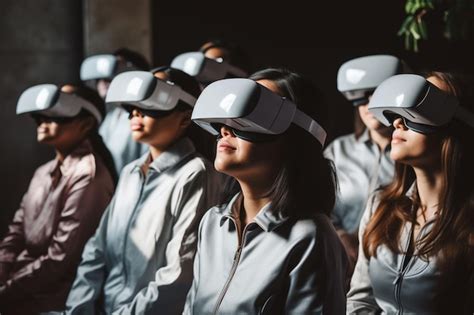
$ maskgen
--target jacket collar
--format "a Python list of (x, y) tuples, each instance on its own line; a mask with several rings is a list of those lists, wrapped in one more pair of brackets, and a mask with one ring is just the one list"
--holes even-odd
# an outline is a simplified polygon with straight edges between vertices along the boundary
[(169, 147), (166, 151), (161, 154), (154, 160), (150, 162), (151, 159), (150, 152), (147, 153), (138, 159), (131, 170), (131, 173), (139, 171), (144, 164), (150, 163), (149, 168), (154, 170), (158, 172), (163, 172), (168, 169), (177, 164), (196, 151), (196, 150), (191, 140), (185, 137), (180, 139)]
[[(271, 210), (271, 203), (268, 203), (260, 209), (258, 213), (254, 219), (254, 222), (259, 226), (266, 232), (270, 232), (282, 224), (290, 218), (278, 214), (274, 214)], [(224, 209), (222, 213), (222, 217), (220, 221), (220, 226), (224, 225), (224, 222), (230, 219), (234, 221), (238, 216), (243, 205), (243, 196), (240, 192), (234, 196)]]

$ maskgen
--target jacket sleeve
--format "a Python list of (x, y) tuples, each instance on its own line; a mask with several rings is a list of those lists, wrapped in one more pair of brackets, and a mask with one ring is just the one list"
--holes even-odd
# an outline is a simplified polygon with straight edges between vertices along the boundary
[[(6, 293), (14, 295), (25, 293), (30, 294), (43, 291), (45, 286), (54, 286), (56, 282), (64, 278), (64, 275), (74, 273), (78, 264), (84, 244), (93, 232), (96, 227), (101, 215), (109, 200), (112, 192), (96, 185), (91, 185), (92, 177), (88, 174), (81, 174), (74, 177), (71, 183), (66, 196), (63, 209), (61, 211), (57, 227), (52, 237), (46, 253), (42, 255), (13, 274), (6, 284)], [(104, 195), (98, 195), (97, 191), (102, 191)]]
[(369, 260), (364, 254), (362, 246), (363, 242), (362, 241), (365, 229), (374, 211), (375, 197), (371, 197), (372, 202), (369, 202), (360, 223), (359, 232), (359, 239), (361, 240), (359, 246), (359, 253), (353, 276), (352, 276), (350, 289), (347, 295), (347, 314), (377, 314), (381, 312), (381, 310), (376, 303), (369, 275)]
[(91, 315), (96, 314), (96, 302), (102, 293), (102, 289), (106, 274), (105, 263), (106, 236), (109, 214), (113, 206), (115, 197), (106, 210), (97, 229), (95, 234), (91, 237), (84, 248), (82, 255), (82, 259), (77, 271), (76, 276), (66, 302), (66, 314), (78, 314)]
[(207, 205), (207, 177), (204, 171), (192, 173), (187, 179), (182, 188), (175, 191), (177, 196), (172, 213), (175, 213), (174, 224), (172, 228), (172, 236), (166, 247), (166, 264), (156, 271), (154, 280), (148, 283), (148, 286), (137, 293), (132, 301), (116, 310), (113, 314), (155, 314), (159, 313), (168, 314), (182, 312), (184, 302), (192, 280), (192, 267), (196, 246), (196, 235), (197, 225), (203, 211)]
[(0, 243), (0, 284), (1, 284), (8, 280), (10, 271), (13, 263), (15, 262), (17, 256), (24, 248), (25, 242), (24, 238), (23, 223), (23, 201), (20, 207), (15, 214), (12, 222), (9, 226), (6, 235)]

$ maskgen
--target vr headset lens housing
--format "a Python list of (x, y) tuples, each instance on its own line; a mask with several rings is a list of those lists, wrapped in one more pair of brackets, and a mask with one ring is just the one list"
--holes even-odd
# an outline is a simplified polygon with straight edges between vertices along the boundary
[[(158, 79), (152, 73), (145, 71), (129, 71), (118, 75), (112, 80), (106, 98), (106, 103), (111, 104), (124, 104), (125, 108), (131, 105), (141, 109), (142, 112), (149, 111), (172, 111), (181, 100), (192, 108), (196, 102), (196, 98), (183, 90), (177, 85), (171, 82)], [(151, 113), (149, 116), (153, 116)]]
[(229, 77), (243, 77), (248, 76), (246, 72), (238, 68), (231, 65), (224, 60), (217, 60), (208, 58), (201, 52), (189, 52), (178, 55), (174, 58), (171, 64), (171, 67), (182, 70), (192, 76), (196, 77), (197, 80), (201, 82), (211, 82)]
[(102, 116), (97, 108), (92, 104), (82, 98), (72, 94), (62, 92), (56, 85), (50, 84), (44, 84), (31, 87), (24, 91), (18, 100), (16, 112), (18, 114), (30, 113), (31, 114), (38, 114), (49, 117), (62, 118), (71, 118), (76, 116), (84, 109), (93, 115), (99, 123), (102, 121)]
[(105, 54), (101, 55), (97, 55), (89, 57), (84, 60), (81, 65), (80, 73), (80, 77), (82, 81), (97, 79), (112, 79), (116, 72), (118, 61), (115, 55), (109, 54)]
[(392, 123), (395, 117), (403, 117), (407, 127), (413, 130), (424, 133), (433, 132), (448, 124), (455, 118), (474, 128), (474, 115), (470, 112), (459, 105), (457, 98), (439, 89), (428, 81), (422, 76), (410, 74), (400, 74), (392, 77), (384, 81), (375, 91), (369, 103), (369, 111), (373, 113), (379, 121), (388, 126)]
[(389, 55), (374, 55), (354, 59), (345, 63), (339, 68), (337, 78), (337, 88), (344, 96), (356, 106), (368, 103), (368, 98), (379, 84), (391, 76), (401, 73), (405, 71), (403, 63), (396, 57)]
[(231, 127), (243, 136), (248, 136), (254, 133), (271, 136), (279, 135), (285, 132), (293, 122), (309, 132), (323, 145), (326, 137), (326, 132), (316, 121), (297, 109), (295, 104), (287, 99), (276, 94), (251, 79), (224, 79), (212, 83), (204, 89), (197, 101), (191, 119), (204, 129), (215, 135), (219, 135), (219, 129), (214, 126), (225, 125)]

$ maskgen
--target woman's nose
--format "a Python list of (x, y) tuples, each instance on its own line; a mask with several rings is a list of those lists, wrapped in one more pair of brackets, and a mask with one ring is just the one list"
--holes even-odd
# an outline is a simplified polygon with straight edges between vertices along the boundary
[(393, 122), (393, 125), (395, 129), (406, 129), (406, 127), (402, 118), (400, 117), (396, 118)]
[(137, 109), (133, 109), (131, 113), (131, 117), (141, 117), (143, 116), (141, 112)]
[(220, 133), (222, 137), (230, 136), (234, 136), (233, 132), (232, 132), (231, 128), (230, 128), (227, 126), (223, 125), (222, 127), (221, 125)]

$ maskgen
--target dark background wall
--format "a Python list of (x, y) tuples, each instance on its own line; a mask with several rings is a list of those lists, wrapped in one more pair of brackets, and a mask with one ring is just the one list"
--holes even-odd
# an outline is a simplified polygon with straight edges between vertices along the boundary
[(0, 5), (1, 18), (0, 26), (0, 140), (0, 236), (4, 230), (6, 224), (20, 204), (20, 200), (26, 189), (35, 169), (40, 165), (53, 157), (53, 151), (49, 148), (36, 143), (36, 129), (32, 120), (28, 117), (16, 117), (15, 112), (17, 99), (23, 90), (32, 85), (43, 83), (54, 83), (58, 84), (77, 81), (79, 68), (82, 57), (82, 42), (81, 5), (80, 1), (45, 0), (39, 1), (17, 0), (1, 0)]
[[(431, 33), (431, 42), (421, 45), (421, 52), (417, 54), (405, 51), (401, 39), (396, 34), (404, 16), (403, 1), (366, 0), (362, 1), (319, 1), (311, 4), (316, 10), (311, 9), (308, 1), (265, 2), (251, 1), (205, 1), (195, 2), (151, 0), (153, 35), (151, 39), (155, 66), (168, 64), (175, 55), (186, 51), (197, 50), (201, 44), (209, 38), (222, 37), (240, 44), (253, 60), (254, 70), (270, 66), (285, 66), (312, 77), (325, 95), (332, 119), (329, 128), (329, 140), (353, 130), (352, 108), (336, 90), (336, 75), (338, 67), (346, 60), (369, 54), (390, 53), (402, 57), (416, 70), (432, 67), (443, 68), (452, 67), (473, 72), (474, 48), (466, 42), (449, 42)], [(46, 82), (61, 83), (78, 80), (78, 71), (83, 55), (83, 31), (82, 1), (43, 0), (39, 1), (15, 0), (1, 0), (0, 5), (1, 18), (0, 27), (0, 125), (2, 129), (0, 136), (0, 234), (18, 206), (35, 168), (53, 156), (51, 149), (37, 144), (34, 125), (27, 117), (15, 117), (15, 107), (17, 98), (24, 89), (31, 85)], [(114, 0), (108, 18), (114, 19), (113, 8), (128, 7), (125, 0)], [(438, 30), (440, 25), (432, 25), (432, 31)], [(112, 5), (112, 1), (105, 1), (103, 5)]]
[[(255, 70), (270, 66), (283, 66), (311, 76), (326, 96), (326, 100), (332, 114), (331, 124), (329, 128), (329, 141), (338, 135), (350, 133), (353, 127), (352, 108), (336, 90), (336, 77), (338, 68), (344, 61), (364, 55), (382, 53), (394, 54), (404, 59), (415, 69), (434, 66), (441, 67), (453, 66), (473, 70), (474, 49), (467, 42), (459, 43), (448, 42), (432, 35), (433, 43), (421, 45), (421, 52), (417, 54), (405, 51), (403, 47), (403, 38), (396, 36), (404, 16), (404, 1), (362, 0), (364, 1), (319, 1), (311, 3), (307, 1), (287, 1), (283, 2), (255, 1), (200, 1), (198, 5), (184, 4), (178, 1), (166, 1), (156, 2), (153, 21), (155, 26), (154, 43), (154, 55), (156, 64), (168, 64), (174, 56), (184, 51), (195, 50), (208, 38), (217, 37), (227, 38), (241, 45), (254, 61)], [(439, 25), (431, 25), (432, 32), (439, 30)], [(211, 14), (217, 10), (221, 14)]]

